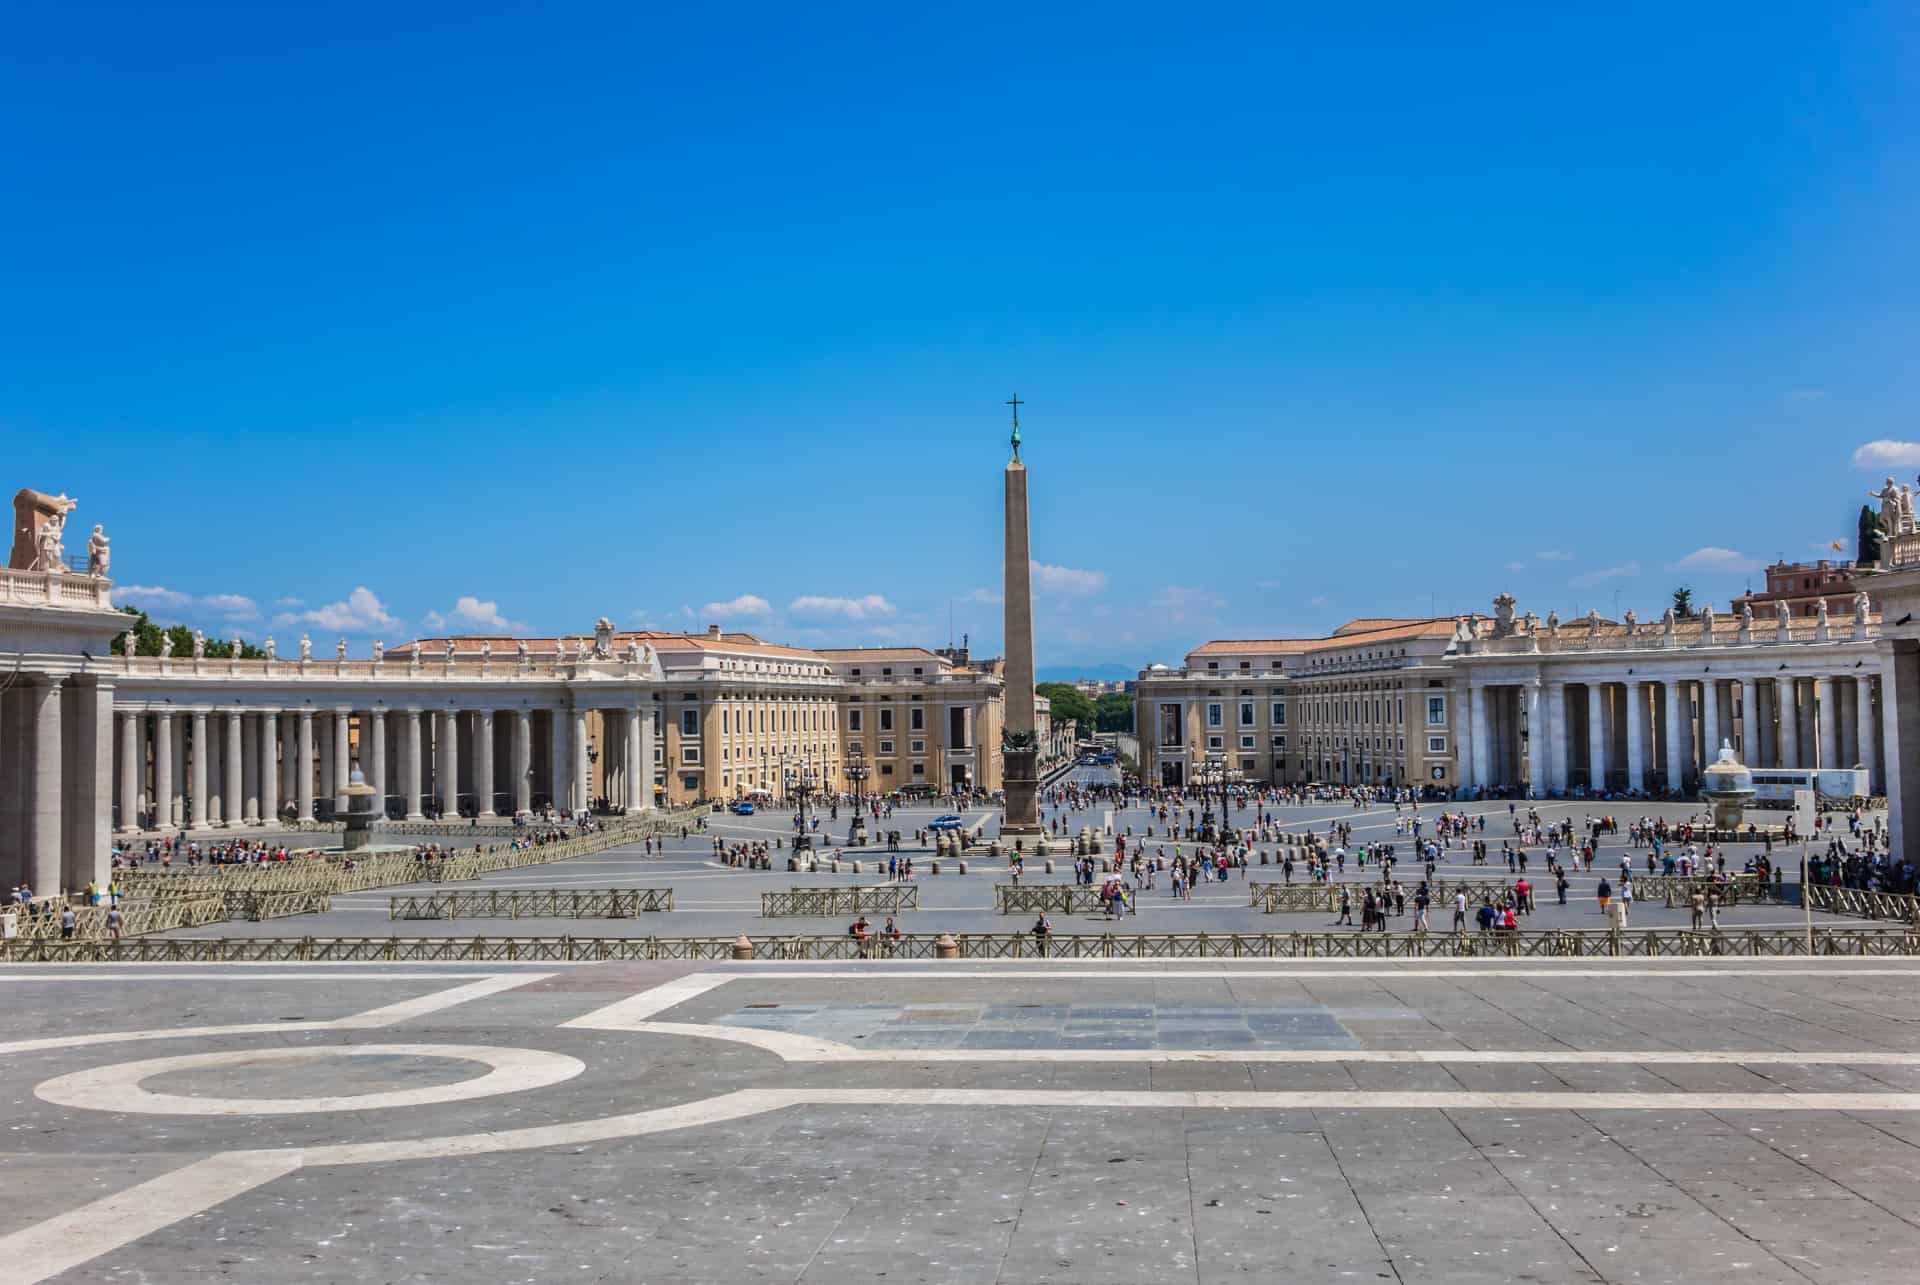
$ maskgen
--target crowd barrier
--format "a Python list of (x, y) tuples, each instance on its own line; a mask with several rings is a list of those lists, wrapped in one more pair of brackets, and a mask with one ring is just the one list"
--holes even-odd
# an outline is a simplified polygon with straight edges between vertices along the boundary
[(842, 960), (882, 957), (908, 959), (1475, 959), (1618, 957), (1887, 957), (1920, 955), (1920, 929), (1902, 926), (1818, 927), (1807, 929), (1757, 929), (1521, 932), (1517, 933), (1378, 933), (1062, 934), (1001, 933), (905, 934), (895, 942), (872, 937), (863, 942), (842, 934), (685, 937), (242, 938), (136, 937), (109, 940), (14, 939), (0, 944), (0, 962), (580, 962), (658, 960)]
[(994, 887), (996, 910), (1002, 914), (1037, 914), (1049, 912), (1068, 914), (1101, 912), (1109, 909), (1097, 886), (1056, 883), (1035, 884), (998, 884)]
[(1909, 924), (1920, 924), (1920, 897), (1870, 891), (1826, 884), (1805, 884), (1804, 892), (1809, 909), (1870, 919), (1887, 919)]
[(761, 917), (819, 917), (870, 912), (893, 912), (918, 908), (918, 887), (910, 884), (872, 886), (797, 888), (784, 892), (761, 893)]
[(427, 894), (394, 896), (389, 899), (389, 919), (397, 920), (476, 918), (626, 918), (642, 913), (673, 910), (673, 889), (658, 887), (641, 889), (576, 889), (460, 890)]

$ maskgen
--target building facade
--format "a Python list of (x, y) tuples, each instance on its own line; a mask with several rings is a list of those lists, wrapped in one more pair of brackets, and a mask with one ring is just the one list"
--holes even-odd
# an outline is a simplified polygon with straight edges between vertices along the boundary
[(1731, 611), (1737, 617), (1745, 609), (1762, 619), (1773, 618), (1778, 603), (1785, 603), (1791, 616), (1815, 618), (1823, 601), (1831, 617), (1849, 613), (1855, 590), (1856, 565), (1852, 561), (1836, 563), (1826, 558), (1813, 563), (1777, 563), (1765, 568), (1766, 591), (1741, 595), (1732, 600)]

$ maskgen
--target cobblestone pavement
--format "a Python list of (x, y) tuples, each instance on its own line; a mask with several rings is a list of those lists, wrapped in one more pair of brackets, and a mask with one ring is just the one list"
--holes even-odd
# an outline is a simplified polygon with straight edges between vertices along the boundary
[(13, 966), (0, 968), (10, 1016), (0, 1180), (0, 1272), (10, 1281), (1206, 1282), (1256, 1280), (1905, 1282), (1920, 1244), (1920, 1033), (1911, 1002), (1920, 960), (796, 964)]
[[(848, 813), (821, 822), (818, 855), (845, 858), (841, 873), (789, 873), (783, 848), (770, 873), (728, 867), (713, 859), (714, 836), (733, 842), (787, 840), (793, 829), (791, 812), (777, 811), (746, 817), (713, 813), (707, 834), (672, 840), (651, 856), (636, 844), (553, 865), (525, 867), (464, 884), (415, 885), (339, 895), (330, 913), (252, 923), (233, 921), (177, 932), (175, 936), (276, 937), (299, 936), (712, 936), (775, 931), (794, 934), (843, 933), (852, 918), (761, 918), (761, 893), (795, 888), (884, 883), (873, 862), (886, 859), (883, 847), (846, 848)], [(1056, 933), (1335, 931), (1332, 912), (1265, 913), (1249, 904), (1247, 881), (1283, 881), (1278, 848), (1268, 844), (1262, 851), (1276, 863), (1235, 873), (1228, 881), (1195, 888), (1191, 900), (1174, 900), (1164, 878), (1138, 897), (1138, 913), (1117, 922), (1099, 914), (1052, 915)], [(388, 913), (394, 896), (456, 889), (633, 888), (660, 886), (674, 889), (675, 911), (617, 919), (532, 918), (392, 920)], [(964, 877), (947, 861), (938, 877), (930, 873), (930, 852), (910, 841), (940, 809), (903, 809), (876, 828), (902, 830), (916, 863), (919, 909), (898, 914), (901, 931), (1004, 932), (1029, 928), (1032, 919), (996, 913), (992, 885), (1010, 880), (1007, 861), (970, 855)], [(1544, 851), (1532, 848), (1529, 870), (1538, 909), (1522, 921), (1523, 929), (1602, 929), (1607, 925), (1594, 893), (1602, 876), (1617, 884), (1622, 855), (1645, 874), (1647, 851), (1632, 849), (1623, 835), (1605, 839), (1593, 873), (1572, 875), (1566, 907), (1557, 906), (1544, 875)], [(1357, 812), (1348, 805), (1277, 809), (1278, 821), (1288, 833), (1325, 832), (1330, 820), (1353, 824), (1355, 844), (1396, 842), (1391, 807)], [(1510, 882), (1514, 876), (1498, 858), (1501, 840), (1514, 834), (1505, 802), (1452, 806), (1487, 815), (1493, 862), (1475, 867), (1461, 846), (1450, 849), (1436, 871), (1438, 878)], [(1143, 809), (1066, 813), (1069, 829), (1110, 826), (1171, 857), (1176, 844)], [(1723, 910), (1722, 923), (1731, 927), (1796, 927), (1803, 921), (1798, 905), (1759, 904)], [(1689, 911), (1643, 900), (1631, 910), (1631, 927), (1680, 927), (1689, 924)], [(1679, 821), (1698, 810), (1684, 805), (1640, 805), (1612, 812), (1623, 828), (1631, 817), (1660, 814)], [(1072, 859), (1058, 858), (1050, 876), (1036, 860), (1026, 863), (1026, 883), (1070, 882)], [(1420, 876), (1408, 837), (1398, 838), (1398, 878), (1410, 893)], [(1595, 812), (1583, 802), (1537, 804), (1548, 820), (1571, 816), (1578, 823)], [(1350, 861), (1340, 880), (1358, 885), (1378, 878)], [(1777, 850), (1774, 857), (1797, 879), (1798, 848)], [(1412, 903), (1388, 926), (1401, 932), (1412, 928)], [(1759, 847), (1738, 844), (1730, 850), (1735, 867)], [(1450, 914), (1436, 904), (1432, 927), (1450, 928)], [(966, 812), (968, 822), (992, 816), (984, 807)], [(1420, 813), (1430, 822), (1439, 809), (1427, 804)], [(1304, 867), (1295, 867), (1294, 882), (1306, 882)], [(1849, 922), (1824, 914), (1820, 923)]]

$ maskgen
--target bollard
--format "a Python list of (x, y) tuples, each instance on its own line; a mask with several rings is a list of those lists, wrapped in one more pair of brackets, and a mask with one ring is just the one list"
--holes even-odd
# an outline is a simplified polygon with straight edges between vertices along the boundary
[(754, 947), (752, 942), (746, 935), (742, 934), (736, 938), (732, 946), (731, 956), (735, 960), (750, 960), (754, 958)]
[(962, 875), (967, 874), (967, 866), (964, 860), (957, 863), (957, 874)]
[(935, 942), (936, 959), (957, 959), (960, 955), (960, 949), (958, 944), (951, 934), (943, 932)]
[(792, 857), (787, 858), (787, 868), (789, 872), (799, 872), (799, 865), (798, 858)]
[(861, 873), (861, 863), (857, 860), (853, 860), (851, 863), (851, 871), (856, 875)]
[(1054, 863), (1050, 857), (1044, 862), (1044, 872), (1050, 874), (1054, 874)]
[(940, 875), (940, 866), (938, 861), (935, 860), (929, 863), (929, 870), (931, 875), (936, 876)]

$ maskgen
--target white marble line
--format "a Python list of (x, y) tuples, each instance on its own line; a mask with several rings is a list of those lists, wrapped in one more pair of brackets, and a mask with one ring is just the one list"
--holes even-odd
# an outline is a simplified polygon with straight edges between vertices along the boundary
[(723, 975), (734, 978), (881, 979), (932, 981), (947, 979), (1018, 979), (1061, 980), (1076, 969), (1035, 968), (1036, 962), (1051, 965), (1121, 965), (1101, 970), (1099, 978), (1075, 978), (1071, 980), (1146, 979), (1162, 981), (1267, 978), (1286, 980), (1364, 978), (1436, 978), (1452, 980), (1482, 977), (1524, 977), (1529, 978), (1646, 976), (1650, 977), (1737, 978), (1747, 975), (1829, 977), (1902, 976), (1920, 973), (1920, 967), (1789, 967), (1777, 968), (1625, 967), (1594, 968), (1581, 966), (1464, 968), (1313, 967), (1276, 961), (1260, 961), (1236, 968), (1196, 968), (1169, 970), (1140, 968), (1119, 960), (1028, 960), (1008, 960), (1025, 968), (952, 968), (938, 966), (909, 970), (877, 965), (867, 970), (832, 966), (834, 961), (819, 961), (827, 967), (808, 967), (804, 961), (782, 961), (763, 966), (740, 963)]
[(554, 974), (542, 972), (480, 978), (474, 983), (338, 1019), (307, 1021), (234, 1024), (65, 1035), (0, 1043), (0, 1057), (10, 1054), (128, 1042), (254, 1034), (378, 1029), (493, 993), (549, 978)]
[[(584, 1073), (585, 1063), (574, 1057), (545, 1051), (484, 1046), (425, 1044), (369, 1044), (198, 1053), (97, 1067), (50, 1079), (34, 1087), (35, 1096), (54, 1105), (117, 1113), (212, 1116), (304, 1114), (382, 1109), (462, 1101), (552, 1086)], [(141, 1086), (146, 1079), (178, 1071), (375, 1056), (450, 1059), (485, 1064), (489, 1071), (472, 1079), (413, 1088), (348, 1095), (268, 1099), (177, 1095), (151, 1092)]]
[(561, 1028), (626, 1029), (632, 1023), (641, 1021), (733, 980), (730, 975), (710, 972), (693, 974), (671, 980), (561, 1024)]
[(0, 1238), (0, 1262), (5, 1262), (8, 1280), (28, 1285), (51, 1278), (302, 1167), (300, 1151), (223, 1152), (92, 1202)]
[[(195, 981), (215, 980), (344, 982), (361, 981), (468, 980), (480, 975), (473, 972), (412, 972), (397, 976), (389, 974), (232, 973), (197, 972), (190, 974), (164, 973), (88, 973), (43, 972), (36, 975), (0, 973), (0, 983), (118, 981), (159, 982), (185, 979)], [(520, 981), (532, 980), (533, 975), (521, 975)]]
[[(234, 968), (249, 969), (285, 967), (289, 960), (224, 960), (199, 963), (178, 961), (128, 961), (114, 961), (113, 967), (144, 970), (171, 970), (180, 977), (197, 977), (203, 975), (200, 970), (216, 968)], [(381, 968), (407, 971), (447, 967), (447, 960), (309, 960), (297, 962), (301, 969), (329, 969), (366, 968), (376, 964)], [(502, 969), (525, 968), (553, 969), (591, 966), (599, 961), (517, 961), (485, 961), (489, 973)], [(17, 964), (0, 964), (0, 977), (22, 976), (28, 970), (45, 970), (50, 966), (45, 963)]]

